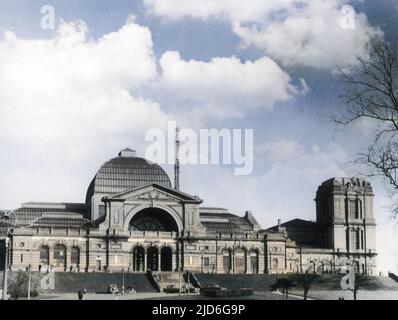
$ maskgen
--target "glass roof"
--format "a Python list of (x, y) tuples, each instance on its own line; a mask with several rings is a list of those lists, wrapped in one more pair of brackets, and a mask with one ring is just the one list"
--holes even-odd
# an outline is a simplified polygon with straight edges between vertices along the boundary
[(155, 183), (172, 189), (172, 186), (169, 178), (165, 171), (158, 165), (150, 162), (145, 159), (137, 157), (126, 157), (120, 156), (105, 163), (99, 170), (92, 181), (87, 192), (86, 199), (86, 204), (90, 201), (92, 196), (97, 193), (106, 194), (111, 194), (118, 193), (141, 186), (153, 183)]

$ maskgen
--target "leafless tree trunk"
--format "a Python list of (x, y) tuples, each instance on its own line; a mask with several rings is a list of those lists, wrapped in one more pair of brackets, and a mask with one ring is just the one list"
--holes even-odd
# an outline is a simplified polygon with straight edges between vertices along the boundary
[(371, 284), (371, 279), (368, 275), (364, 274), (356, 274), (353, 286), (353, 289), (349, 290), (353, 293), (354, 300), (357, 300), (357, 295), (360, 289), (361, 289), (366, 286)]
[(344, 126), (359, 120), (365, 120), (370, 122), (374, 128), (374, 140), (369, 146), (367, 150), (359, 154), (357, 161), (362, 164), (365, 164), (369, 169), (367, 175), (372, 176), (380, 176), (384, 178), (394, 192), (398, 192), (398, 67), (396, 54), (390, 44), (379, 39), (372, 42), (368, 58), (358, 58), (358, 67), (350, 73), (342, 71), (343, 75), (343, 80), (346, 85), (346, 92), (342, 97), (345, 108), (340, 114), (333, 115), (333, 120), (337, 123)]

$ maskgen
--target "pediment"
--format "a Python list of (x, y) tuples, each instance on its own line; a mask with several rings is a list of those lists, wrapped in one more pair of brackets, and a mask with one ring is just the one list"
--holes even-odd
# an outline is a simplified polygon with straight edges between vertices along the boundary
[(156, 202), (179, 202), (196, 203), (200, 203), (203, 201), (196, 197), (183, 193), (179, 191), (155, 184), (154, 184), (144, 186), (135, 188), (134, 189), (117, 194), (111, 196), (105, 197), (105, 200), (112, 201), (145, 201), (153, 203)]

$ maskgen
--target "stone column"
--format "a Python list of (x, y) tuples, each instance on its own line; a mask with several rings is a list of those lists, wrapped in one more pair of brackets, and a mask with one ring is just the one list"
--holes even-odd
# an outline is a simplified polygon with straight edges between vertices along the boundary
[(172, 270), (174, 271), (178, 271), (177, 260), (178, 251), (176, 249), (172, 254)]
[(250, 253), (248, 252), (246, 252), (246, 266), (245, 273), (248, 274), (252, 274), (253, 272), (251, 264)]

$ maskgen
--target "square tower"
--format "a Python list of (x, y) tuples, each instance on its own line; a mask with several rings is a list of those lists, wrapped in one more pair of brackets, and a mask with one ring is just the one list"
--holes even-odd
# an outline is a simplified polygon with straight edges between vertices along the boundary
[(370, 183), (362, 179), (354, 178), (332, 178), (322, 183), (317, 190), (316, 199), (316, 208), (317, 222), (321, 231), (322, 245), (326, 248), (332, 249), (336, 252), (351, 255), (360, 256), (375, 253), (376, 249), (375, 231), (376, 225), (373, 213), (373, 201), (374, 195), (372, 187)]

